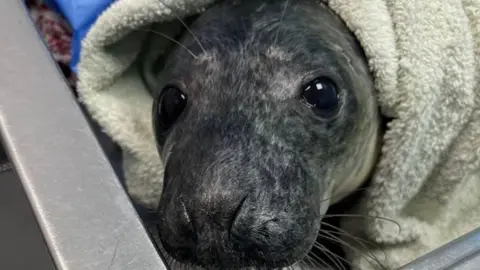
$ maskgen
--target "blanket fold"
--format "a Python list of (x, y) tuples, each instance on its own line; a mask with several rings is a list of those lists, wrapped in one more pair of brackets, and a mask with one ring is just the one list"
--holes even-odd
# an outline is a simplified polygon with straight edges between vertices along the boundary
[[(389, 269), (394, 269), (480, 226), (480, 99), (479, 95), (480, 55), (480, 0), (425, 1), (421, 0), (323, 0), (327, 5), (342, 18), (358, 39), (365, 51), (375, 82), (376, 94), (382, 114), (393, 119), (383, 137), (382, 153), (369, 187), (359, 203), (342, 223), (343, 230), (374, 244), (371, 248), (350, 237), (344, 237), (353, 247), (345, 249), (354, 269), (376, 269), (372, 260), (378, 260)], [(182, 18), (200, 13), (215, 0), (116, 0), (97, 20), (82, 43), (82, 50), (78, 71), (78, 91), (91, 114), (111, 137), (121, 145), (125, 153), (124, 161), (128, 192), (136, 201), (154, 209), (162, 191), (162, 165), (157, 153), (151, 125), (151, 97), (140, 74), (138, 60), (140, 54), (162, 54), (171, 41), (160, 36), (155, 37), (158, 46), (143, 47), (144, 40), (153, 34), (149, 27), (178, 21), (177, 16)], [(164, 27), (161, 32), (172, 36), (178, 35), (176, 27)]]

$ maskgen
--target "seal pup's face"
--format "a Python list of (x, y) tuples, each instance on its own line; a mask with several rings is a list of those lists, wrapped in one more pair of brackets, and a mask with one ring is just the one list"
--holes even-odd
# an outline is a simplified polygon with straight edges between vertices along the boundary
[(166, 251), (177, 261), (210, 269), (279, 268), (288, 266), (302, 260), (312, 248), (320, 228), (322, 216), (333, 201), (356, 189), (367, 176), (375, 159), (378, 120), (377, 109), (372, 93), (372, 80), (359, 45), (340, 19), (325, 6), (317, 1), (297, 0), (285, 7), (285, 1), (233, 1), (213, 7), (199, 17), (191, 27), (193, 35), (188, 35), (181, 41), (185, 48), (180, 46), (172, 52), (158, 81), (153, 110), (154, 125), (160, 153), (165, 165), (164, 188), (158, 210), (160, 238)]

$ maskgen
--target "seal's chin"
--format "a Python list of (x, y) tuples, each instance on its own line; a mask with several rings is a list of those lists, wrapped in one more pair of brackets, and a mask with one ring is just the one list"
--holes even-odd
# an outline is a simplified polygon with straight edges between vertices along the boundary
[[(265, 243), (263, 247), (252, 247), (252, 250), (245, 249), (243, 252), (232, 253), (228, 248), (222, 250), (222, 245), (216, 244), (215, 246), (205, 243), (205, 246), (214, 247), (200, 252), (187, 252), (184, 254), (178, 249), (173, 248), (164, 241), (162, 241), (160, 235), (154, 235), (158, 237), (157, 244), (168, 266), (172, 269), (201, 270), (219, 270), (223, 269), (248, 270), (252, 269), (259, 270), (274, 270), (314, 269), (318, 268), (311, 268), (312, 260), (310, 255), (314, 249), (320, 227), (320, 221), (314, 223), (318, 224), (313, 231), (309, 232), (307, 237), (300, 241), (299, 238), (298, 245), (287, 246), (282, 249), (277, 249), (274, 243), (271, 244)], [(286, 238), (287, 236), (278, 235), (279, 238)], [(160, 233), (157, 230), (155, 234)]]
[(258, 260), (250, 260), (243, 258), (236, 258), (230, 257), (230, 262), (226, 264), (225, 260), (219, 260), (215, 263), (204, 264), (202, 258), (195, 259), (193, 263), (191, 259), (185, 260), (180, 260), (168, 252), (162, 244), (161, 250), (164, 257), (168, 265), (173, 269), (202, 270), (214, 270), (216, 269), (221, 270), (226, 269), (245, 270), (249, 269), (262, 270), (270, 270), (274, 269), (278, 270), (287, 269), (291, 270), (296, 268), (295, 267), (302, 264), (304, 261), (308, 261), (309, 256), (308, 255), (312, 250), (314, 245), (313, 242), (311, 247), (305, 250), (304, 254), (293, 257), (289, 260), (275, 261), (268, 261), (262, 262)]
[[(158, 244), (159, 249), (163, 257), (170, 269), (197, 270), (222, 270), (226, 269), (247, 270), (284, 270), (317, 269), (317, 267), (312, 268), (312, 262), (309, 255), (313, 247), (301, 258), (297, 260), (290, 261), (289, 263), (282, 265), (258, 265), (239, 267), (235, 267), (230, 265), (227, 269), (225, 265), (210, 265), (206, 267), (192, 263), (188, 263), (177, 260), (166, 251), (162, 244)], [(160, 241), (156, 242), (159, 243)]]

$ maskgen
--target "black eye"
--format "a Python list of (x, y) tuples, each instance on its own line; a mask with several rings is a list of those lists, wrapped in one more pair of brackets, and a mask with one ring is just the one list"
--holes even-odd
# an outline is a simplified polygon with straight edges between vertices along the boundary
[(187, 97), (182, 91), (175, 87), (171, 86), (166, 86), (162, 91), (158, 97), (154, 100), (153, 109), (153, 117), (155, 133), (158, 139), (164, 136), (166, 132), (170, 130), (173, 125), (185, 109), (187, 102)]
[(332, 117), (336, 115), (340, 106), (340, 104), (337, 87), (333, 81), (325, 77), (318, 77), (303, 86), (302, 91), (302, 98), (305, 103), (312, 109), (317, 116), (324, 118), (328, 118)]

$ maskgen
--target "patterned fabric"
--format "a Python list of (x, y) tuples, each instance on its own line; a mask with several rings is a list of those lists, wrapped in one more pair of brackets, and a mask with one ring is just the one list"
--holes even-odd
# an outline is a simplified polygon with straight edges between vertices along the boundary
[(71, 70), (69, 66), (71, 59), (71, 54), (72, 32), (71, 28), (65, 19), (60, 15), (51, 9), (41, 0), (27, 0), (27, 4), (31, 17), (35, 24), (53, 57), (56, 61), (64, 74), (72, 90), (75, 90), (76, 82), (76, 76)]

